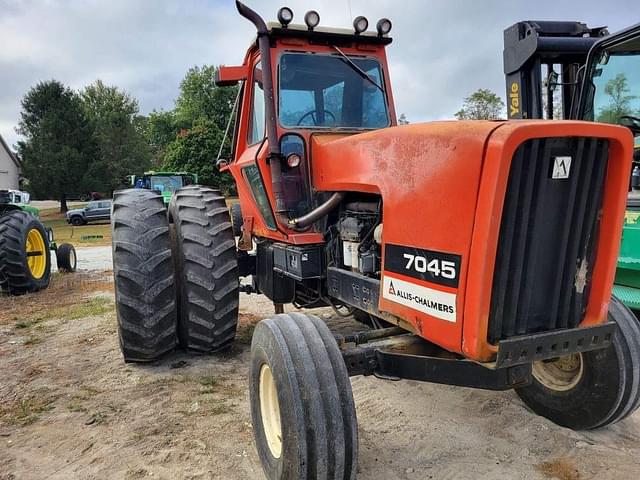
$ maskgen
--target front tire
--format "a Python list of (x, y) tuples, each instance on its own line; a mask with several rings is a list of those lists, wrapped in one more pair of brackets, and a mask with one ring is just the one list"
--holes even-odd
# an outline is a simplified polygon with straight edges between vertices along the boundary
[(56, 255), (57, 265), (59, 270), (71, 273), (75, 272), (77, 267), (77, 259), (76, 252), (74, 246), (68, 243), (64, 243), (59, 245), (56, 251)]
[(219, 192), (208, 187), (188, 186), (177, 191), (170, 202), (169, 215), (175, 229), (174, 257), (177, 275), (179, 311), (178, 322), (178, 336), (182, 347), (202, 352), (215, 352), (229, 347), (235, 338), (239, 305), (239, 277), (235, 241), (225, 200)]
[(11, 295), (18, 295), (41, 290), (49, 286), (51, 264), (49, 236), (43, 224), (31, 214), (18, 210), (7, 212), (0, 217), (0, 290), (8, 291)]
[(161, 196), (153, 191), (137, 189), (115, 192), (112, 207), (112, 234), (114, 277), (119, 338), (122, 353), (126, 362), (145, 362), (154, 360), (177, 345), (176, 331), (177, 316), (174, 265), (172, 260), (169, 239), (169, 227), (165, 208)]
[(250, 398), (254, 435), (259, 456), (267, 478), (273, 480), (306, 478), (310, 480), (325, 478), (346, 480), (355, 478), (357, 467), (357, 422), (351, 386), (344, 362), (336, 342), (326, 325), (316, 317), (297, 313), (277, 315), (257, 325), (252, 339), (250, 377)]
[(618, 327), (611, 346), (604, 349), (572, 355), (544, 362), (535, 362), (532, 369), (532, 385), (515, 390), (523, 401), (536, 413), (549, 419), (555, 423), (576, 430), (583, 430), (599, 428), (618, 422), (633, 413), (640, 405), (640, 324), (632, 312), (613, 296), (609, 308), (609, 319), (617, 323)]

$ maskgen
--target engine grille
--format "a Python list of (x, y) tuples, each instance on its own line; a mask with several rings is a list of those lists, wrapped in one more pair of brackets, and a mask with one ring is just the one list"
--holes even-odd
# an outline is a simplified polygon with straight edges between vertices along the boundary
[[(526, 140), (517, 150), (512, 161), (504, 204), (494, 273), (488, 333), (488, 340), (491, 344), (513, 336), (578, 326), (583, 317), (587, 303), (599, 223), (609, 146), (608, 141), (594, 138), (571, 137)], [(565, 156), (564, 166), (568, 171), (568, 177), (563, 179), (562, 160)], [(566, 157), (572, 158), (568, 168)]]

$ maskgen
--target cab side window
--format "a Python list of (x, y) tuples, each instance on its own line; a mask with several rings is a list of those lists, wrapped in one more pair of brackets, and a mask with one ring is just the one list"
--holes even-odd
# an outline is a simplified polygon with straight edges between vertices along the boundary
[(254, 80), (253, 83), (252, 104), (248, 138), (248, 144), (252, 145), (262, 141), (265, 135), (265, 105), (262, 78), (262, 71), (261, 64), (258, 62), (254, 68), (253, 76)]

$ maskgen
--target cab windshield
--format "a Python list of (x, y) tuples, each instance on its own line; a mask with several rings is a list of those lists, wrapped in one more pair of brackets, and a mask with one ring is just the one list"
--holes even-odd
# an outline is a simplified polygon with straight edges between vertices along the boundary
[(370, 58), (348, 57), (354, 65), (338, 54), (332, 55), (301, 53), (288, 53), (281, 56), (279, 67), (279, 119), (282, 127), (323, 128), (340, 128), (373, 129), (386, 127), (390, 124), (381, 68), (378, 61)]
[(151, 176), (151, 189), (161, 192), (174, 192), (183, 186), (183, 180), (181, 176), (176, 175), (172, 176)]

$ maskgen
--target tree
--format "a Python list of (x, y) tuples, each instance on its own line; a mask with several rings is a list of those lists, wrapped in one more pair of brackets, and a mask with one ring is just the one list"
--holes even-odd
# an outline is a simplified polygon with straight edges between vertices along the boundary
[(455, 113), (455, 117), (459, 120), (493, 120), (502, 118), (505, 106), (504, 102), (498, 95), (487, 89), (479, 89), (466, 98), (465, 97), (462, 109)]
[(105, 85), (100, 79), (82, 90), (81, 97), (86, 116), (92, 124), (97, 145), (97, 154), (95, 159), (89, 167), (88, 172), (91, 182), (91, 189), (110, 192), (122, 186), (126, 176), (130, 174), (141, 174), (150, 165), (150, 150), (144, 135), (146, 126), (146, 120), (138, 115), (139, 111), (137, 101), (125, 92), (120, 91), (117, 87)]
[(404, 113), (402, 113), (398, 119), (398, 125), (407, 125), (410, 123), (407, 119)]
[(192, 127), (199, 120), (205, 119), (213, 121), (219, 130), (224, 131), (237, 94), (237, 87), (230, 87), (220, 88), (215, 85), (215, 79), (216, 67), (205, 65), (201, 67), (195, 66), (188, 70), (180, 85), (180, 94), (176, 101), (175, 114), (176, 125), (179, 129)]
[(23, 175), (27, 178), (30, 192), (37, 198), (60, 198), (62, 212), (67, 212), (66, 193), (86, 191), (90, 180), (87, 174), (87, 167), (93, 159), (96, 152), (92, 126), (85, 116), (81, 100), (77, 94), (56, 80), (38, 83), (25, 94), (21, 103), (22, 108), (17, 132), (25, 138), (18, 142), (18, 153), (22, 159)]
[[(216, 67), (206, 66), (189, 68), (180, 86), (180, 93), (173, 112), (164, 112), (152, 114), (148, 131), (148, 136), (158, 154), (164, 154), (163, 169), (198, 173), (200, 183), (214, 186), (228, 191), (233, 185), (231, 176), (219, 173), (215, 164), (238, 91), (237, 87), (218, 88), (214, 82)], [(221, 155), (227, 159), (231, 152), (231, 140), (229, 135), (224, 143)], [(163, 143), (173, 135), (173, 139), (169, 144)]]
[(619, 122), (620, 117), (633, 114), (631, 103), (637, 96), (628, 94), (631, 92), (628, 86), (628, 81), (624, 73), (618, 73), (615, 77), (611, 79), (605, 84), (604, 93), (610, 97), (609, 104), (598, 111), (597, 122), (611, 123), (615, 124)]
[(216, 157), (223, 135), (212, 120), (199, 120), (192, 129), (185, 130), (168, 146), (166, 154), (164, 168), (170, 171), (185, 171), (198, 174), (199, 182), (206, 185), (212, 185), (220, 188), (223, 192), (228, 193), (233, 190), (234, 183), (229, 174), (219, 172), (215, 164)]
[(160, 168), (164, 162), (167, 148), (176, 138), (177, 132), (175, 115), (175, 111), (153, 111), (146, 119), (145, 133), (151, 154), (151, 162), (154, 167)]

